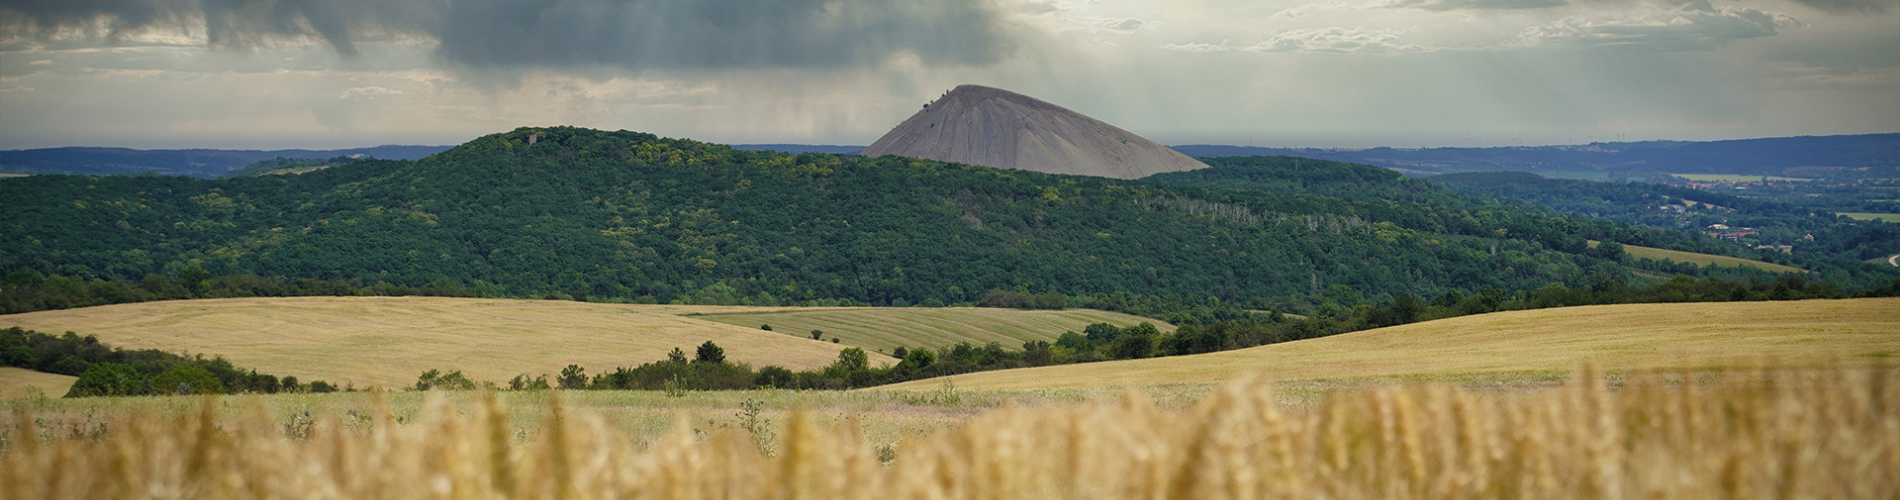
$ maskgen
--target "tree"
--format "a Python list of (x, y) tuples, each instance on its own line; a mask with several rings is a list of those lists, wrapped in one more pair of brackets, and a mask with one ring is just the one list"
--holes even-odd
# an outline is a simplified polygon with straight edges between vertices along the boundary
[(1148, 357), (1152, 354), (1156, 339), (1151, 335), (1124, 335), (1111, 345), (1111, 356), (1118, 359), (1140, 359)]
[(822, 340), (823, 333), (822, 330), (815, 329), (810, 332), (812, 340)]
[(557, 382), (560, 388), (573, 390), (586, 389), (588, 385), (588, 378), (585, 374), (583, 368), (577, 365), (570, 364), (562, 370)]
[[(225, 392), (225, 387), (217, 377), (204, 368), (188, 364), (179, 364), (151, 379), (151, 385), (154, 393), (186, 395), (191, 394), (221, 394)], [(285, 379), (295, 381), (294, 377)]]
[(1024, 351), (1023, 360), (1032, 366), (1043, 366), (1053, 363), (1053, 354), (1051, 350), (1051, 344), (1045, 341), (1035, 340), (1024, 342)]
[(758, 370), (755, 382), (757, 386), (790, 389), (795, 387), (795, 373), (788, 369), (779, 366), (767, 365)]
[(936, 353), (929, 349), (923, 348), (910, 350), (904, 358), (900, 361), (900, 365), (905, 365), (917, 369), (922, 369), (931, 366), (936, 360)]
[(668, 361), (679, 363), (686, 363), (688, 360), (683, 352), (680, 348), (676, 347), (668, 354)]
[(131, 366), (114, 363), (100, 363), (93, 365), (84, 372), (67, 393), (66, 397), (112, 396), (147, 394), (145, 377)]
[(840, 351), (838, 359), (827, 371), (837, 370), (840, 375), (861, 371), (868, 370), (868, 355), (862, 348), (852, 347)]
[(725, 357), (724, 350), (709, 340), (704, 343), (697, 348), (696, 356), (693, 362), (700, 363), (712, 363), (716, 364), (725, 362)]

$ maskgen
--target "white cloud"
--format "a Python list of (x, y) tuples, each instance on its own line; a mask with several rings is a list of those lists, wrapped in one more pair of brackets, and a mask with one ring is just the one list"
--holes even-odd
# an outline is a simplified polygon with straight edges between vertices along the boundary
[(1568, 17), (1548, 24), (1526, 28), (1519, 36), (1520, 43), (1531, 46), (1610, 47), (1665, 52), (1711, 50), (1737, 40), (1775, 36), (1778, 29), (1804, 27), (1805, 23), (1785, 14), (1744, 7), (1725, 6), (1719, 9), (1700, 1), (1675, 10), (1615, 14), (1585, 17)]
[(1395, 30), (1333, 27), (1311, 29), (1291, 29), (1283, 31), (1262, 42), (1239, 50), (1259, 52), (1291, 52), (1295, 51), (1333, 53), (1370, 53), (1415, 52), (1427, 50), (1417, 45), (1398, 43), (1400, 32)]
[(1151, 29), (1145, 21), (1134, 18), (1110, 18), (1064, 18), (1063, 21), (1084, 27), (1092, 31), (1103, 31), (1124, 34), (1129, 34), (1147, 27)]
[(349, 88), (339, 95), (337, 99), (367, 99), (379, 96), (402, 95), (401, 91), (378, 86), (366, 86)]

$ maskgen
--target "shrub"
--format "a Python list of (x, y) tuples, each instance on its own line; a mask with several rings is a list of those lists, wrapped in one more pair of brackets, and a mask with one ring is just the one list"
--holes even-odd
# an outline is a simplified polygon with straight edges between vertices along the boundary
[(149, 393), (146, 378), (135, 369), (127, 365), (112, 363), (99, 363), (92, 366), (82, 373), (65, 397), (82, 397), (140, 395)]
[[(194, 365), (180, 364), (150, 379), (150, 384), (154, 393), (167, 395), (176, 394), (182, 395), (191, 394), (221, 394), (227, 391), (224, 386), (216, 376), (203, 368)], [(287, 377), (290, 381), (296, 379)]]

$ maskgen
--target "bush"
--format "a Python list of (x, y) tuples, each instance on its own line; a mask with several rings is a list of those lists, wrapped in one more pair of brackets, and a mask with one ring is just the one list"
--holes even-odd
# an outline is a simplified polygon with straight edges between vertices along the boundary
[(148, 394), (147, 382), (144, 376), (131, 366), (114, 363), (99, 363), (86, 370), (70, 389), (66, 397), (116, 396)]
[(151, 378), (150, 384), (154, 393), (167, 395), (212, 394), (221, 394), (226, 392), (224, 385), (214, 374), (198, 366), (181, 364)]

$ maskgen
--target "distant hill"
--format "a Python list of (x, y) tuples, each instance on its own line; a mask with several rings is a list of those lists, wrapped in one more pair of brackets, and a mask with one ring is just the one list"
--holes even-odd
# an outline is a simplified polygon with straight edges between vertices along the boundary
[[(990, 291), (1094, 297), (1110, 310), (1130, 311), (1154, 302), (1306, 313), (1379, 303), (1400, 292), (1429, 297), (1451, 290), (1512, 292), (1636, 279), (1636, 272), (1734, 278), (1775, 277), (1763, 271), (1687, 265), (1654, 269), (1588, 248), (1587, 239), (1700, 252), (1680, 231), (1650, 230), (1454, 193), (1436, 184), (1358, 165), (1331, 173), (1305, 159), (1261, 159), (1208, 168), (1207, 185), (1055, 175), (906, 158), (760, 152), (639, 133), (553, 127), (496, 133), (417, 161), (366, 160), (304, 173), (207, 180), (166, 176), (40, 176), (0, 179), (0, 289), (0, 310), (32, 310), (66, 303), (43, 297), (127, 293), (110, 280), (138, 283), (152, 293), (254, 287), (258, 294), (283, 294), (300, 279), (455, 289), (486, 296), (725, 304), (946, 305), (985, 302)], [(1357, 179), (1360, 189), (1279, 191), (1222, 184), (1280, 177)], [(1826, 278), (1845, 292), (1888, 284), (1892, 276), (1856, 263), (1856, 271)], [(289, 285), (254, 284), (245, 275), (273, 279)]]
[(407, 146), (390, 145), (365, 148), (334, 150), (219, 150), (213, 149), (145, 150), (118, 148), (77, 147), (0, 151), (0, 173), (49, 174), (85, 174), (94, 175), (154, 173), (158, 174), (210, 178), (219, 176), (253, 163), (277, 158), (322, 159), (360, 155), (370, 158), (392, 160), (414, 160), (446, 150), (453, 146)]
[(964, 84), (953, 89), (881, 137), (859, 154), (869, 156), (893, 155), (1048, 173), (1134, 179), (1159, 173), (1207, 168), (1204, 164), (1130, 132), (1056, 105), (1007, 90)]
[(1384, 147), (1365, 149), (1273, 148), (1209, 145), (1181, 145), (1172, 148), (1192, 157), (1281, 155), (1370, 164), (1417, 175), (1470, 171), (1593, 172), (1621, 173), (1638, 177), (1656, 173), (1685, 173), (1779, 175), (1805, 167), (1900, 167), (1900, 134), (1882, 134), (1790, 137), (1699, 142), (1681, 141), (1624, 142), (1525, 147), (1396, 149)]
[[(1471, 381), (1476, 375), (1531, 376), (1568, 373), (1587, 361), (1604, 370), (1665, 370), (1757, 365), (1761, 363), (1882, 363), (1900, 348), (1900, 298), (1760, 302), (1605, 305), (1503, 312), (1459, 317), (1215, 353), (982, 372), (948, 377), (958, 389), (1032, 389), (1062, 387), (1146, 386), (1189, 383), (1218, 383), (1256, 371), (1270, 380), (1320, 380), (1371, 377), (1434, 378)], [(924, 390), (945, 386), (944, 379), (923, 379), (882, 388)]]
[(847, 154), (852, 155), (859, 154), (866, 146), (807, 145), (797, 144), (737, 144), (731, 146), (736, 149), (751, 151), (771, 151), (794, 154), (807, 153)]

